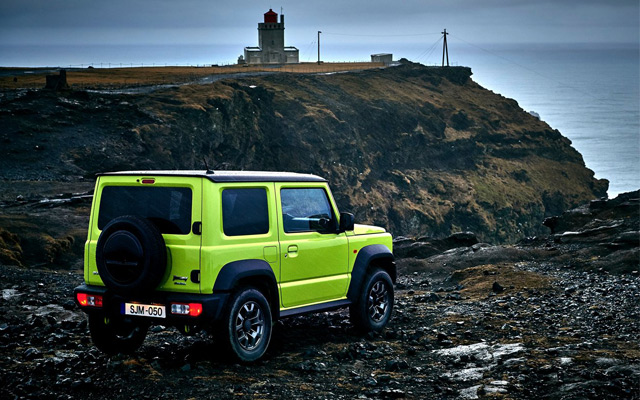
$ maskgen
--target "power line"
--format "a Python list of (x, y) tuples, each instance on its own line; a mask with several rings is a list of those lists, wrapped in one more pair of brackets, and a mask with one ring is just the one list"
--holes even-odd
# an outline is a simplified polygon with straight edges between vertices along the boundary
[(377, 34), (354, 34), (340, 33), (324, 32), (323, 30), (323, 34), (328, 35), (342, 36), (365, 37), (404, 37), (427, 36), (432, 36), (440, 33), (433, 33), (411, 34), (389, 34), (385, 35)]
[(313, 40), (306, 49), (304, 53), (303, 54), (303, 59), (310, 61), (311, 54), (311, 50), (313, 46), (317, 44), (316, 40)]
[(457, 36), (452, 36), (455, 38), (469, 45), (477, 48), (487, 53), (504, 60), (517, 66), (541, 77), (545, 79), (555, 83), (562, 87), (564, 87), (575, 90), (577, 92), (597, 100), (599, 99), (591, 94), (580, 89), (576, 87), (571, 86), (559, 81), (549, 77), (533, 69), (501, 55), (496, 53), (477, 45), (467, 41)]
[(433, 52), (439, 43), (443, 38), (444, 37), (441, 37), (428, 48), (422, 52), (416, 57), (416, 61), (420, 61), (424, 57), (426, 61)]

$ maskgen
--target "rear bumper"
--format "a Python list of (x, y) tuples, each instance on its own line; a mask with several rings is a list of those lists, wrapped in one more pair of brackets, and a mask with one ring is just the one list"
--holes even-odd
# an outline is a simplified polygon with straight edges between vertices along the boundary
[[(222, 318), (222, 312), (229, 297), (229, 293), (201, 294), (157, 292), (141, 296), (117, 294), (105, 287), (82, 284), (74, 289), (74, 300), (81, 310), (89, 314), (96, 313), (111, 317), (130, 318), (151, 324), (168, 325), (208, 325)], [(160, 318), (124, 315), (124, 303), (152, 304), (165, 306), (166, 318)], [(183, 304), (196, 303), (202, 304), (202, 312), (199, 316), (177, 315), (171, 313), (171, 303), (179, 303)], [(102, 296), (102, 307), (80, 305), (77, 298), (77, 293)]]

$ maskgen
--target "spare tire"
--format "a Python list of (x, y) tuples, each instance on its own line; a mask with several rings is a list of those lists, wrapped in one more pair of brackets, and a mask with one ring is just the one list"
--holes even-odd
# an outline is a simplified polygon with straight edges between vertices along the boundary
[(121, 216), (110, 221), (104, 228), (97, 242), (96, 255), (96, 260), (98, 271), (102, 280), (106, 286), (120, 293), (127, 293), (153, 290), (159, 285), (165, 273), (167, 264), (166, 246), (162, 235), (156, 226), (147, 220), (136, 216)]

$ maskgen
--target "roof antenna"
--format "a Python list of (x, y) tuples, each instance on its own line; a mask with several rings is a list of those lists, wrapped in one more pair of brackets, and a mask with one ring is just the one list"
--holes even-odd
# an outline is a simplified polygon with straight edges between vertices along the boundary
[(208, 174), (214, 174), (214, 171), (210, 169), (207, 162), (206, 157), (203, 156), (203, 160), (205, 165), (206, 171), (205, 173)]

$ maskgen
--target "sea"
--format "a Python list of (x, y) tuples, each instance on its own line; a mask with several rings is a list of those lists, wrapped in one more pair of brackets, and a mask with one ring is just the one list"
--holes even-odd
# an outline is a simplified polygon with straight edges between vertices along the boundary
[[(637, 43), (557, 44), (480, 44), (450, 35), (448, 39), (449, 65), (471, 67), (474, 80), (484, 87), (507, 97), (515, 99), (524, 110), (534, 113), (571, 140), (573, 145), (582, 155), (587, 167), (594, 171), (596, 177), (609, 180), (609, 198), (620, 193), (640, 189), (640, 49)], [(227, 45), (170, 45), (14, 46), (0, 45), (0, 66), (85, 68), (90, 65), (96, 68), (187, 65), (196, 66), (233, 64), (242, 52), (243, 44)], [(342, 43), (341, 38), (328, 36), (321, 50), (322, 61), (368, 61), (371, 53), (392, 53), (395, 60), (404, 58), (427, 65), (442, 65), (442, 40), (436, 37), (409, 43), (402, 41), (375, 44)], [(312, 42), (299, 46), (301, 62), (315, 62), (317, 55), (316, 43)]]

